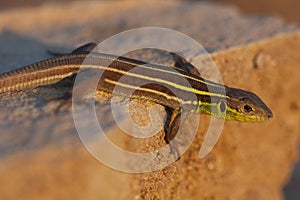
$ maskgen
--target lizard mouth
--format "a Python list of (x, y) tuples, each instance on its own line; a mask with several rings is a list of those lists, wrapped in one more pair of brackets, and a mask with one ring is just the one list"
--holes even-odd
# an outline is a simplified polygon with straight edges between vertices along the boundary
[(272, 112), (268, 113), (266, 115), (257, 117), (256, 116), (256, 120), (259, 122), (265, 122), (270, 120), (274, 117), (273, 116)]

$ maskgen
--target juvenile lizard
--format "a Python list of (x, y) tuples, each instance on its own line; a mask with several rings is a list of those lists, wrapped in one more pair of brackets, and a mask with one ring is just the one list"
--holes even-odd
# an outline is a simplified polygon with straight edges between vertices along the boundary
[[(95, 43), (90, 43), (75, 50), (70, 54), (62, 55), (32, 64), (0, 75), (0, 95), (5, 92), (16, 91), (40, 86), (53, 84), (67, 77), (77, 74), (79, 70), (93, 70), (103, 72), (96, 90), (108, 92), (126, 97), (151, 101), (163, 105), (175, 117), (169, 117), (166, 123), (165, 129), (166, 135), (166, 141), (170, 142), (175, 136), (183, 113), (187, 113), (192, 112), (209, 114), (215, 117), (230, 120), (234, 120), (246, 122), (265, 122), (273, 117), (272, 112), (258, 96), (251, 92), (222, 85), (202, 78), (199, 74), (195, 74), (191, 72), (194, 66), (189, 63), (179, 55), (173, 54), (177, 61), (175, 67), (147, 63), (139, 60), (100, 53), (89, 53), (95, 47)], [(146, 81), (150, 81), (150, 84), (139, 85)], [(192, 87), (189, 87), (183, 84), (187, 82)], [(134, 88), (135, 92), (130, 96), (129, 95)], [(118, 86), (119, 90), (114, 90), (115, 86)], [(133, 70), (137, 67), (141, 70)], [(190, 98), (196, 95), (196, 99)], [(225, 89), (225, 94), (221, 91)], [(171, 91), (175, 91), (176, 95)]]

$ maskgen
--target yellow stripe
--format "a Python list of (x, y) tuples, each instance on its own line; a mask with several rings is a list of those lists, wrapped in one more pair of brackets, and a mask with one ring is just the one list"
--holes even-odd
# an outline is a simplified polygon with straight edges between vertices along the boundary
[(29, 81), (13, 85), (8, 87), (0, 88), (0, 91), (8, 91), (21, 89), (28, 86), (36, 86), (43, 85), (43, 83), (53, 83), (57, 82), (54, 80), (60, 80), (73, 74), (75, 73), (66, 73), (68, 74), (63, 74), (51, 76), (45, 77), (47, 78), (42, 78)]
[[(212, 93), (195, 89), (195, 88), (183, 86), (169, 81), (157, 78), (151, 77), (133, 73), (126, 71), (121, 70), (114, 68), (100, 66), (88, 65), (82, 65), (83, 68), (91, 69), (89, 68), (100, 69), (115, 72), (125, 75), (129, 75), (128, 76), (140, 78), (152, 81), (154, 81), (167, 84), (181, 90), (191, 92), (195, 94), (211, 96), (214, 96), (224, 98), (229, 98), (228, 96), (220, 94), (214, 93)], [(150, 69), (152, 69), (151, 67)], [(88, 66), (90, 67), (87, 67)]]
[[(5, 88), (9, 90), (12, 88), (22, 88), (22, 86), (26, 85), (28, 86), (33, 85), (37, 83), (48, 83), (56, 79), (61, 79), (71, 75), (77, 73), (78, 69), (82, 68), (85, 69), (96, 69), (107, 70), (113, 72), (119, 73), (121, 74), (148, 80), (166, 84), (174, 87), (178, 89), (200, 95), (214, 96), (224, 98), (229, 98), (229, 97), (225, 95), (198, 90), (194, 88), (190, 87), (183, 86), (179, 84), (171, 82), (166, 80), (134, 73), (114, 68), (112, 68), (105, 66), (89, 65), (85, 65), (83, 64), (77, 68), (76, 65), (66, 65), (65, 69), (66, 68), (75, 68), (74, 72), (69, 72), (65, 74), (56, 75), (31, 81), (19, 84), (9, 87)], [(134, 63), (124, 61), (120, 60), (116, 60), (119, 62), (126, 63), (132, 65), (157, 71), (164, 72), (171, 74), (179, 75), (185, 78), (187, 78), (209, 85), (214, 85), (212, 86), (222, 87), (219, 85), (211, 84), (201, 80), (180, 73), (156, 68), (152, 68), (146, 65), (138, 65)], [(59, 70), (61, 69), (61, 65), (51, 68), (44, 69), (40, 71), (35, 72), (38, 73), (42, 73), (40, 72), (46, 73), (49, 71)]]
[[(183, 74), (182, 74), (178, 72), (170, 71), (158, 68), (152, 67), (154, 68), (149, 67), (150, 65), (154, 66), (154, 64), (146, 63), (145, 65), (141, 65), (134, 63), (121, 60), (120, 60), (117, 58), (113, 59), (115, 58), (104, 57), (107, 58), (112, 62), (116, 61), (121, 63), (128, 64), (135, 66), (138, 66), (144, 68), (167, 73), (179, 75), (185, 78), (187, 78), (198, 82), (203, 83), (207, 85), (213, 86), (221, 88), (224, 88), (224, 86), (210, 82), (205, 82), (207, 81), (199, 79)], [(179, 69), (181, 68), (171, 67), (173, 68), (169, 67), (172, 69), (172, 68), (177, 69), (184, 71), (185, 70)], [(160, 66), (165, 67), (167, 66), (156, 64), (155, 65), (159, 67)]]
[(123, 87), (132, 89), (141, 91), (148, 92), (160, 95), (165, 97), (170, 100), (178, 101), (180, 104), (185, 105), (185, 104), (188, 105), (194, 104), (192, 105), (198, 105), (198, 101), (190, 101), (192, 100), (186, 101), (181, 99), (176, 96), (172, 96), (165, 93), (154, 90), (148, 88), (144, 88), (136, 86), (133, 86), (128, 84), (122, 83), (108, 79), (105, 79), (105, 82), (115, 85)]

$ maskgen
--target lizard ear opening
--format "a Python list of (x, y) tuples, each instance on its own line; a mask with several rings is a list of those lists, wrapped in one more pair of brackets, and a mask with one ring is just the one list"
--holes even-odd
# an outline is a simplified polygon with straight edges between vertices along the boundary
[(226, 104), (223, 102), (225, 101), (221, 101), (219, 104), (219, 108), (222, 113), (224, 113), (226, 110)]

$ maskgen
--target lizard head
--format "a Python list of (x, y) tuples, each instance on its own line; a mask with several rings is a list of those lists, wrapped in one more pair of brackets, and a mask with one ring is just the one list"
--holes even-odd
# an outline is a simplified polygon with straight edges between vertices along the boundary
[[(268, 120), (272, 118), (273, 116), (272, 112), (266, 105), (256, 94), (242, 90), (234, 88), (226, 88), (226, 94), (228, 97), (226, 100), (226, 117), (224, 117), (228, 120), (234, 120), (248, 122), (263, 122)], [(222, 103), (220, 103), (220, 108), (222, 105)]]
[(260, 98), (256, 94), (242, 90), (233, 88), (225, 87), (226, 98), (224, 97), (221, 98), (217, 97), (210, 97), (210, 102), (199, 102), (199, 106), (198, 111), (203, 113), (210, 114), (218, 118), (222, 118), (227, 120), (231, 120), (247, 122), (263, 122), (268, 120), (272, 118), (273, 116), (272, 112)]

